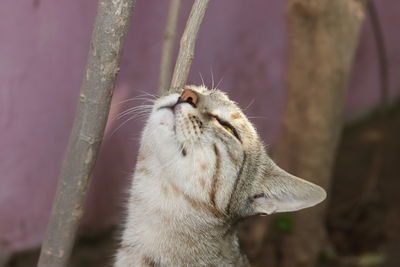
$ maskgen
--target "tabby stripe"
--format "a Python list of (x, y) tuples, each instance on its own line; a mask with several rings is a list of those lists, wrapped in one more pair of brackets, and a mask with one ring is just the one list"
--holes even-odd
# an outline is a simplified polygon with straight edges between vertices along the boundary
[(214, 142), (213, 146), (216, 159), (215, 165), (215, 169), (212, 181), (212, 184), (210, 194), (210, 199), (212, 206), (216, 208), (216, 195), (220, 185), (219, 180), (219, 178), (221, 170), (221, 162), (220, 153), (218, 149), (216, 144)]
[(142, 259), (142, 264), (143, 262), (144, 266), (149, 267), (158, 267), (162, 266), (153, 259), (147, 256), (144, 256)]
[(175, 194), (184, 198), (192, 207), (193, 208), (197, 210), (201, 210), (206, 211), (212, 214), (217, 218), (224, 217), (224, 214), (220, 210), (213, 206), (209, 205), (209, 203), (207, 203), (193, 199), (192, 197), (186, 194), (186, 193), (173, 183), (170, 183), (171, 186)]
[(189, 116), (189, 118), (195, 131), (197, 135), (200, 135), (201, 133), (201, 129), (199, 121), (195, 116)]
[(227, 149), (228, 154), (230, 159), (232, 163), (236, 166), (239, 164), (238, 159), (235, 157), (230, 149)]
[(191, 128), (195, 130), (194, 131), (197, 135), (197, 129), (194, 121), (193, 120), (192, 116), (189, 115), (188, 118), (191, 123), (192, 128), (191, 126)]
[(236, 177), (235, 182), (232, 189), (229, 200), (228, 204), (225, 210), (226, 210), (226, 213), (229, 214), (231, 207), (232, 200), (235, 192), (236, 192), (239, 182), (240, 178), (242, 175), (242, 174), (247, 156), (245, 152), (243, 152), (243, 157), (241, 165), (237, 176)]
[(226, 148), (226, 152), (227, 152), (229, 157), (231, 161), (235, 166), (238, 165), (239, 165), (239, 159), (236, 158), (232, 152), (232, 149), (229, 149), (229, 144), (225, 141), (227, 140), (225, 140), (219, 136), (218, 135), (219, 140), (224, 144)]

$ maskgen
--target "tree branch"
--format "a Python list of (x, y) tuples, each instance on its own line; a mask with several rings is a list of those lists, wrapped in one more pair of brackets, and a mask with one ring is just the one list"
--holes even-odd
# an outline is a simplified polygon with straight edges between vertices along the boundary
[(82, 83), (79, 103), (69, 143), (60, 176), (56, 195), (45, 239), (43, 243), (38, 265), (40, 267), (62, 267), (66, 266), (75, 238), (75, 234), (84, 211), (84, 204), (90, 175), (95, 163), (97, 153), (101, 143), (109, 111), (111, 98), (119, 66), (122, 49), (135, 0), (100, 0), (92, 37), (85, 77)]
[(171, 0), (170, 5), (167, 22), (164, 35), (164, 41), (162, 51), (162, 55), (160, 67), (159, 92), (160, 94), (168, 90), (170, 86), (173, 65), (173, 61), (174, 47), (176, 36), (178, 22), (181, 4), (181, 0)]
[(173, 74), (171, 85), (171, 89), (175, 90), (184, 87), (187, 81), (189, 74), (191, 63), (194, 57), (195, 44), (198, 36), (199, 29), (204, 17), (209, 1), (210, 0), (196, 0), (193, 5), (183, 34), (180, 43), (180, 48)]
[(380, 72), (380, 85), (381, 103), (381, 107), (382, 113), (385, 113), (388, 104), (389, 86), (389, 79), (387, 53), (385, 44), (385, 40), (381, 24), (377, 10), (373, 0), (369, 0), (367, 3), (367, 7), (368, 13), (370, 17), (372, 29), (374, 35), (377, 48)]

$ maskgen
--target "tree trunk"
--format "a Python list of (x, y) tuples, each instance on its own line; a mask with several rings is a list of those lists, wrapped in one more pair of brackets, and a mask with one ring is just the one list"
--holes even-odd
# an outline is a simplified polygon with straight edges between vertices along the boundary
[(102, 139), (109, 111), (112, 93), (114, 88), (124, 41), (127, 31), (133, 7), (135, 0), (100, 0), (93, 32), (85, 76), (82, 84), (77, 112), (60, 176), (56, 195), (45, 239), (43, 243), (38, 265), (40, 267), (66, 267), (73, 245), (77, 229), (82, 216), (89, 180)]
[[(294, 174), (322, 186), (329, 191), (331, 172), (335, 154), (342, 127), (342, 112), (352, 64), (359, 37), (360, 29), (364, 16), (364, 2), (357, 0), (288, 0), (288, 25), (289, 29), (288, 52), (288, 81), (287, 104), (280, 135), (276, 147), (274, 158), (280, 166)], [(324, 240), (324, 213), (327, 201), (321, 205), (295, 214), (295, 225), (294, 232), (283, 237), (278, 249), (281, 254), (277, 265), (285, 267), (307, 267), (314, 266)]]

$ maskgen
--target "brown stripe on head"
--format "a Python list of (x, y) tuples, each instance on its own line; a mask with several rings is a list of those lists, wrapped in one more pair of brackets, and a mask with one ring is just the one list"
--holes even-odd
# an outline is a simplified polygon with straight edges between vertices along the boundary
[(232, 120), (233, 119), (237, 119), (242, 118), (242, 115), (240, 113), (236, 112), (232, 114), (231, 115)]

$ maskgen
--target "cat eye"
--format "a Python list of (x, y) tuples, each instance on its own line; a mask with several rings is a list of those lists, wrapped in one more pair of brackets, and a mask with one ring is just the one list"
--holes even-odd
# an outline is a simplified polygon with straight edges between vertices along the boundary
[(233, 130), (233, 129), (226, 125), (224, 125), (222, 126), (226, 129), (224, 130), (227, 130), (230, 134), (235, 135), (234, 131)]
[(225, 121), (221, 119), (217, 116), (213, 115), (210, 115), (215, 118), (222, 127), (227, 131), (234, 136), (240, 141), (242, 141), (241, 140), (236, 130), (230, 123)]

